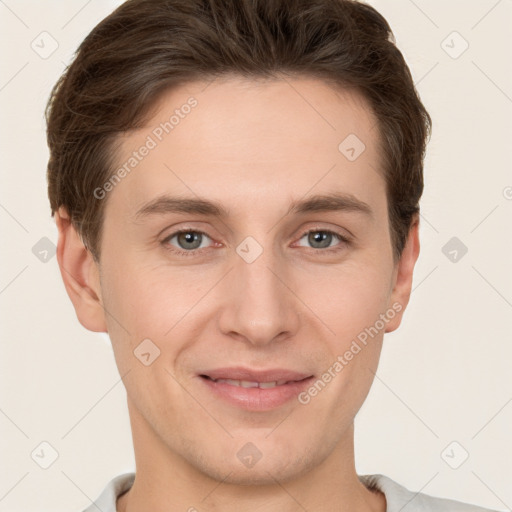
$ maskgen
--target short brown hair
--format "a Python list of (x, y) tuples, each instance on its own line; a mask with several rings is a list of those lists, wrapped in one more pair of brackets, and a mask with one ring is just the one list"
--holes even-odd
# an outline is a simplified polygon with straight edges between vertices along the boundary
[(371, 6), (355, 0), (128, 0), (95, 27), (80, 45), (74, 60), (53, 88), (46, 110), (48, 144), (50, 151), (47, 176), (52, 215), (61, 206), (65, 207), (82, 239), (95, 258), (99, 259), (103, 207), (105, 202), (94, 195), (93, 191), (106, 182), (113, 171), (116, 138), (121, 134), (142, 126), (161, 92), (187, 82), (234, 74), (248, 78), (272, 78), (281, 73), (317, 78), (342, 87), (355, 88), (367, 101), (377, 118), (382, 149), (392, 244), (395, 258), (400, 256), (423, 190), (423, 162), (427, 140), (431, 130), (431, 120), (416, 91), (409, 69), (395, 43), (393, 34), (386, 20)]

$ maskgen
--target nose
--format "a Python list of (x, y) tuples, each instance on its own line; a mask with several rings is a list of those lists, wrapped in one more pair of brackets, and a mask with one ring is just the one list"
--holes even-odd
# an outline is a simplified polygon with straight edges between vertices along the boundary
[(264, 346), (278, 339), (282, 340), (295, 335), (299, 327), (301, 301), (295, 296), (291, 282), (292, 278), (290, 270), (283, 261), (265, 249), (255, 261), (249, 262), (235, 254), (233, 260), (234, 267), (227, 275), (223, 287), (224, 300), (221, 299), (222, 310), (219, 316), (219, 327), (223, 334), (234, 337), (256, 346)]

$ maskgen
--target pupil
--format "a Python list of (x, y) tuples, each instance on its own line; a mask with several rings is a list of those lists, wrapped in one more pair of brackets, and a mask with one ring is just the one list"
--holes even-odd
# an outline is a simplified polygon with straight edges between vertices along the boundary
[(310, 243), (314, 244), (319, 242), (321, 247), (328, 247), (330, 244), (330, 237), (332, 237), (332, 235), (328, 233), (319, 231), (321, 232), (315, 232), (310, 235)]
[[(180, 237), (185, 239), (185, 244), (189, 244), (194, 242), (195, 241), (196, 243), (200, 236), (199, 233), (187, 232), (183, 233), (181, 233)], [(199, 247), (200, 243), (199, 244), (193, 247), (186, 247), (189, 248), (195, 248)]]

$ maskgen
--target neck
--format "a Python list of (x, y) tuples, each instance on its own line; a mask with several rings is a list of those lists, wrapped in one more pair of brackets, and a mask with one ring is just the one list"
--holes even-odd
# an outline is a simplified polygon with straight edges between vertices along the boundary
[(131, 424), (137, 470), (133, 486), (117, 500), (117, 512), (142, 512), (155, 510), (172, 512), (179, 511), (232, 512), (264, 510), (268, 512), (301, 512), (305, 510), (329, 512), (386, 512), (386, 500), (381, 492), (368, 490), (359, 480), (355, 470), (353, 440), (353, 424), (346, 431), (337, 446), (324, 461), (291, 479), (283, 481), (272, 476), (272, 469), (268, 468), (266, 481), (251, 485), (240, 485), (230, 479), (230, 473), (222, 479), (213, 477), (202, 470), (200, 462), (187, 460), (167, 446), (129, 402)]

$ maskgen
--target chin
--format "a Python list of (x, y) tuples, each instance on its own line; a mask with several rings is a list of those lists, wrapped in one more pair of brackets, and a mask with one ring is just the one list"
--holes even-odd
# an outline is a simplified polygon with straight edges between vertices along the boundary
[(303, 473), (307, 473), (306, 469), (301, 471), (300, 468), (292, 468), (288, 466), (287, 468), (277, 467), (270, 464), (265, 465), (260, 461), (259, 466), (248, 469), (242, 468), (238, 465), (234, 466), (224, 465), (222, 467), (210, 468), (199, 468), (209, 477), (225, 484), (229, 484), (239, 486), (258, 486), (275, 485), (276, 481), (284, 482), (295, 479)]
[(295, 479), (311, 471), (314, 467), (322, 462), (318, 452), (316, 457), (311, 457), (309, 453), (280, 453), (280, 450), (271, 451), (267, 456), (260, 452), (260, 458), (256, 461), (247, 460), (244, 464), (244, 455), (252, 452), (254, 457), (258, 457), (257, 452), (250, 445), (240, 454), (234, 453), (229, 459), (226, 455), (227, 451), (219, 454), (210, 454), (206, 458), (204, 454), (195, 460), (197, 470), (213, 479), (227, 484), (260, 486), (269, 485), (275, 485), (276, 481), (285, 482)]

